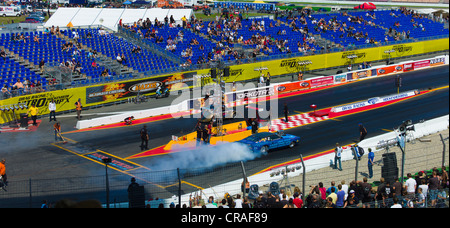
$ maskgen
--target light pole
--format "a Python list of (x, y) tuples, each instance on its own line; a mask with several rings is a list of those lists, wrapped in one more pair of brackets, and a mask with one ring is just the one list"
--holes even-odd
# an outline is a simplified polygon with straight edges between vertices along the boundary
[(388, 54), (388, 59), (386, 63), (386, 65), (390, 65), (391, 52), (392, 53), (396, 51), (393, 49), (388, 49), (390, 50), (385, 50), (384, 53), (387, 54)]

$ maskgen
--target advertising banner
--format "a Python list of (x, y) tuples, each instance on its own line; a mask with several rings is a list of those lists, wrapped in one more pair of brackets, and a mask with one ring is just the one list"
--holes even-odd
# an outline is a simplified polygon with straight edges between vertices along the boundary
[(377, 70), (375, 69), (369, 69), (367, 70), (363, 70), (347, 73), (347, 80), (354, 80), (358, 79), (363, 78), (374, 76), (378, 75), (377, 74)]
[(275, 90), (277, 90), (279, 94), (286, 93), (299, 90), (308, 89), (311, 87), (311, 83), (310, 80), (302, 80), (302, 81), (287, 83), (275, 86)]
[(408, 63), (403, 64), (403, 71), (406, 72), (414, 70), (414, 67), (412, 62)]
[(413, 64), (413, 68), (414, 70), (426, 67), (429, 67), (430, 65), (430, 60), (422, 60), (420, 61), (414, 62)]
[(335, 75), (334, 78), (334, 82), (335, 84), (344, 83), (347, 81), (347, 74), (345, 73), (343, 74)]
[(365, 101), (359, 102), (354, 103), (346, 105), (335, 107), (333, 107), (330, 111), (335, 113), (340, 112), (351, 110), (381, 103), (399, 99), (412, 96), (419, 94), (419, 91), (415, 90), (414, 91), (410, 91), (392, 95), (390, 95), (382, 97), (377, 97), (371, 98)]
[(445, 56), (441, 56), (443, 57), (438, 57), (430, 59), (430, 61), (429, 65), (432, 66), (436, 66), (445, 64)]
[(323, 86), (325, 85), (334, 84), (334, 76), (326, 76), (322, 77), (309, 80), (311, 81), (311, 87)]
[[(37, 107), (39, 111), (38, 115), (42, 115), (49, 114), (49, 110), (48, 108), (49, 102), (53, 99), (56, 104), (56, 112), (65, 111), (75, 109), (75, 104), (80, 98), (82, 104), (85, 105), (85, 88), (72, 88), (74, 89), (61, 90), (28, 95), (18, 97), (14, 97), (6, 100), (0, 100), (0, 105), (7, 105), (5, 106), (15, 105), (21, 103), (25, 103), (30, 108), (33, 104)], [(10, 122), (13, 117), (12, 112), (9, 113), (5, 112), (1, 112), (0, 119), (0, 123)], [(24, 109), (15, 111), (15, 114), (26, 113), (28, 109)]]
[(382, 67), (377, 69), (377, 75), (379, 76), (388, 74), (393, 73), (398, 73), (403, 71), (403, 65), (391, 65), (393, 66), (388, 66)]
[(193, 87), (193, 77), (197, 72), (190, 72), (186, 73), (180, 73), (159, 77), (138, 80), (121, 82), (105, 84), (105, 85), (86, 87), (86, 103), (89, 104), (101, 102), (108, 102), (123, 98), (126, 98), (136, 96), (139, 92), (141, 95), (146, 94), (150, 94), (156, 92), (157, 88), (164, 83), (171, 91), (181, 89), (183, 85), (187, 85), (189, 87)]
[(444, 39), (434, 40), (377, 47), (340, 52), (297, 57), (293, 58), (281, 59), (263, 62), (245, 64), (230, 66), (230, 76), (225, 78), (225, 82), (230, 83), (234, 81), (238, 81), (253, 80), (259, 78), (260, 74), (267, 75), (268, 72), (273, 76), (289, 74), (295, 74), (301, 71), (307, 71), (359, 63), (376, 61), (391, 58), (395, 58), (432, 52), (449, 49), (449, 38)]

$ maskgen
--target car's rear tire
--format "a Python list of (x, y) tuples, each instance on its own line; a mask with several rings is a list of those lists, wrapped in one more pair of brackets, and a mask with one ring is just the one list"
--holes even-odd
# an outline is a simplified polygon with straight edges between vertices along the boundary
[(295, 142), (291, 142), (289, 145), (289, 148), (293, 148), (295, 146)]
[(262, 146), (260, 150), (261, 154), (265, 155), (268, 154), (268, 150), (269, 150), (267, 146), (263, 146), (263, 148)]

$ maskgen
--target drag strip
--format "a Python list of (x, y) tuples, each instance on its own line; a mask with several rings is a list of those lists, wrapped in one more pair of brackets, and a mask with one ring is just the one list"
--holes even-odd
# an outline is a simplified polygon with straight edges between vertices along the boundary
[[(400, 92), (416, 89), (423, 90), (445, 86), (447, 87), (385, 107), (340, 117), (335, 121), (331, 120), (323, 121), (292, 129), (286, 129), (287, 133), (301, 136), (302, 140), (299, 146), (292, 149), (280, 150), (263, 157), (246, 162), (247, 175), (252, 175), (273, 166), (277, 166), (287, 161), (298, 159), (300, 152), (304, 156), (310, 156), (331, 149), (337, 141), (344, 145), (355, 142), (358, 132), (357, 124), (362, 121), (370, 133), (368, 137), (383, 133), (383, 129), (391, 129), (407, 119), (411, 119), (415, 122), (424, 119), (428, 119), (448, 114), (448, 65), (427, 70), (415, 71), (402, 74), (403, 82)], [(310, 104), (317, 104), (318, 108), (329, 108), (340, 105), (395, 93), (394, 76), (386, 76), (356, 82), (306, 93), (296, 96), (287, 96), (279, 100), (279, 109), (281, 115), (283, 103), (287, 103), (292, 114), (298, 112), (302, 113), (311, 111)], [(139, 153), (139, 130), (142, 125), (134, 125), (134, 126), (115, 128), (104, 130), (70, 133), (70, 138), (94, 147), (102, 151), (112, 154), (121, 159), (129, 157)], [(197, 120), (192, 118), (184, 118), (170, 119), (172, 118), (146, 123), (150, 131), (149, 148), (157, 148), (171, 140), (171, 135), (190, 133)], [(164, 154), (159, 156), (146, 157), (134, 160), (135, 163), (144, 164), (152, 164), (151, 160), (156, 157), (173, 155)], [(190, 180), (195, 187), (204, 185), (197, 180)], [(231, 169), (229, 173), (237, 173)], [(239, 178), (240, 174), (236, 174), (235, 178)], [(217, 179), (217, 183), (208, 184), (217, 184), (221, 181)]]

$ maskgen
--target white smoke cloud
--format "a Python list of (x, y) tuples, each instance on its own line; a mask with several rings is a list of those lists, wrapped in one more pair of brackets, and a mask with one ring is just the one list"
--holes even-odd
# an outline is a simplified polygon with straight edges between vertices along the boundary
[(173, 153), (167, 156), (153, 160), (149, 168), (156, 171), (163, 170), (181, 169), (198, 168), (211, 168), (229, 163), (252, 160), (261, 156), (261, 152), (253, 152), (244, 144), (235, 142), (231, 143), (221, 143), (215, 146), (205, 145), (200, 146), (193, 150), (187, 150), (185, 149), (179, 152)]

